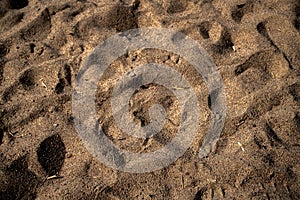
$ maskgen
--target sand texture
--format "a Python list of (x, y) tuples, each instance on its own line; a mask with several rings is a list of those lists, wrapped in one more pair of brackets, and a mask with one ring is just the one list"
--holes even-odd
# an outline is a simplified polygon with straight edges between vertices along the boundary
[[(299, 0), (98, 0), (0, 0), (0, 200), (25, 199), (163, 199), (300, 199), (300, 4)], [(183, 74), (195, 91), (201, 112), (198, 131), (193, 143), (183, 156), (167, 167), (150, 173), (136, 174), (121, 172), (105, 166), (88, 151), (75, 130), (72, 112), (72, 89), (79, 70), (85, 60), (98, 44), (116, 33), (143, 27), (167, 28), (182, 32), (200, 44), (211, 55), (223, 79), (226, 93), (227, 116), (221, 136), (212, 152), (207, 157), (200, 159), (198, 155), (199, 148), (210, 123), (210, 108), (212, 103), (204, 80), (186, 60), (173, 53), (157, 49), (147, 49), (130, 52), (114, 61), (106, 71), (99, 82), (96, 97), (97, 118), (107, 136), (119, 147), (134, 152), (150, 152), (158, 149), (165, 145), (174, 137), (180, 123), (180, 113), (178, 100), (171, 92), (162, 86), (151, 84), (140, 87), (130, 100), (130, 113), (136, 124), (143, 126), (149, 123), (149, 108), (154, 104), (161, 104), (167, 112), (169, 119), (160, 133), (147, 140), (131, 137), (119, 129), (112, 115), (110, 102), (114, 86), (123, 74), (135, 66), (151, 62), (168, 65)]]

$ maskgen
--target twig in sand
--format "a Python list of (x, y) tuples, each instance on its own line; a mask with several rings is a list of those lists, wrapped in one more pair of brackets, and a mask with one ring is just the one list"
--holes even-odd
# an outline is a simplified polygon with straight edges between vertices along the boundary
[(45, 83), (44, 84), (42, 77), (40, 80), (43, 87), (47, 89), (47, 87)]
[(63, 178), (63, 176), (57, 175), (53, 175), (48, 177), (47, 176), (46, 180), (56, 179)]
[(245, 150), (240, 142), (237, 142), (238, 144), (241, 148), (244, 153), (245, 151)]

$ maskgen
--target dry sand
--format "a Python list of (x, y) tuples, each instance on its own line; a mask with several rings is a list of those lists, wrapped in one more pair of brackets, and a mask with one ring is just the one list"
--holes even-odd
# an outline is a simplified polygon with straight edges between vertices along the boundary
[[(77, 0), (0, 0), (0, 111), (0, 199), (185, 199), (300, 199), (300, 108), (300, 33), (300, 2), (296, 0), (180, 0)], [(87, 56), (102, 41), (118, 32), (140, 27), (162, 27), (180, 31), (197, 41), (206, 49), (213, 58), (222, 76), (225, 85), (227, 101), (227, 115), (224, 129), (215, 150), (205, 158), (199, 159), (197, 154), (210, 120), (209, 100), (206, 86), (201, 76), (196, 75), (189, 63), (177, 55), (164, 51), (150, 49), (128, 53), (114, 62), (99, 83), (96, 106), (98, 118), (106, 133), (114, 143), (125, 149), (135, 152), (148, 152), (159, 148), (169, 142), (177, 131), (179, 120), (178, 103), (174, 95), (157, 85), (148, 85), (141, 88), (132, 98), (131, 113), (137, 123), (143, 125), (149, 122), (147, 109), (154, 103), (161, 103), (167, 111), (171, 123), (167, 123), (161, 133), (147, 141), (131, 138), (121, 132), (112, 118), (110, 100), (113, 87), (117, 80), (132, 66), (148, 62), (164, 63), (183, 73), (185, 77), (195, 89), (202, 112), (198, 132), (193, 144), (184, 155), (171, 165), (161, 170), (143, 174), (132, 174), (117, 171), (103, 165), (89, 153), (75, 131), (72, 114), (72, 89), (76, 75)]]

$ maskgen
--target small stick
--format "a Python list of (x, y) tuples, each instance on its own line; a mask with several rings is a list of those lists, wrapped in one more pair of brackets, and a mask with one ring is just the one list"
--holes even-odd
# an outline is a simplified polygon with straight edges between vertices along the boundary
[(44, 83), (42, 78), (40, 79), (41, 81), (41, 83), (44, 88), (47, 88), (46, 84)]
[(245, 151), (245, 150), (240, 142), (238, 142), (238, 144), (241, 148), (244, 153)]
[(9, 135), (13, 137), (14, 137), (14, 134), (12, 132), (8, 131)]
[(56, 179), (63, 178), (63, 176), (56, 175), (52, 175), (52, 176), (47, 177), (46, 180)]

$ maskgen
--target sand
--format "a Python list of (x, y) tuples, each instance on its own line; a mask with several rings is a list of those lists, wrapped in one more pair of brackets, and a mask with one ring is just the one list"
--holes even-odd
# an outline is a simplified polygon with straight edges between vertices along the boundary
[[(0, 0), (0, 199), (268, 199), (300, 199), (300, 77), (300, 2), (296, 0), (263, 0), (259, 1), (245, 0), (95, 0)], [(151, 152), (164, 146), (174, 137), (180, 123), (180, 113), (176, 97), (163, 87), (153, 84), (142, 86), (131, 99), (130, 112), (135, 122), (142, 126), (149, 123), (149, 107), (155, 103), (161, 103), (167, 111), (169, 119), (160, 133), (146, 141), (129, 136), (120, 130), (113, 118), (110, 103), (113, 87), (122, 75), (136, 65), (153, 62), (168, 65), (182, 73), (195, 90), (201, 112), (198, 131), (193, 143), (183, 156), (167, 167), (153, 172), (138, 174), (121, 172), (104, 165), (89, 152), (75, 130), (72, 112), (72, 89), (81, 66), (97, 45), (114, 34), (131, 29), (144, 27), (167, 28), (182, 32), (200, 44), (213, 58), (223, 79), (226, 95), (227, 115), (222, 134), (212, 152), (204, 158), (198, 158), (198, 152), (210, 122), (210, 108), (212, 103), (204, 80), (186, 60), (175, 54), (163, 50), (153, 49), (131, 52), (114, 61), (99, 82), (96, 97), (97, 117), (107, 136), (118, 146), (131, 152)]]

